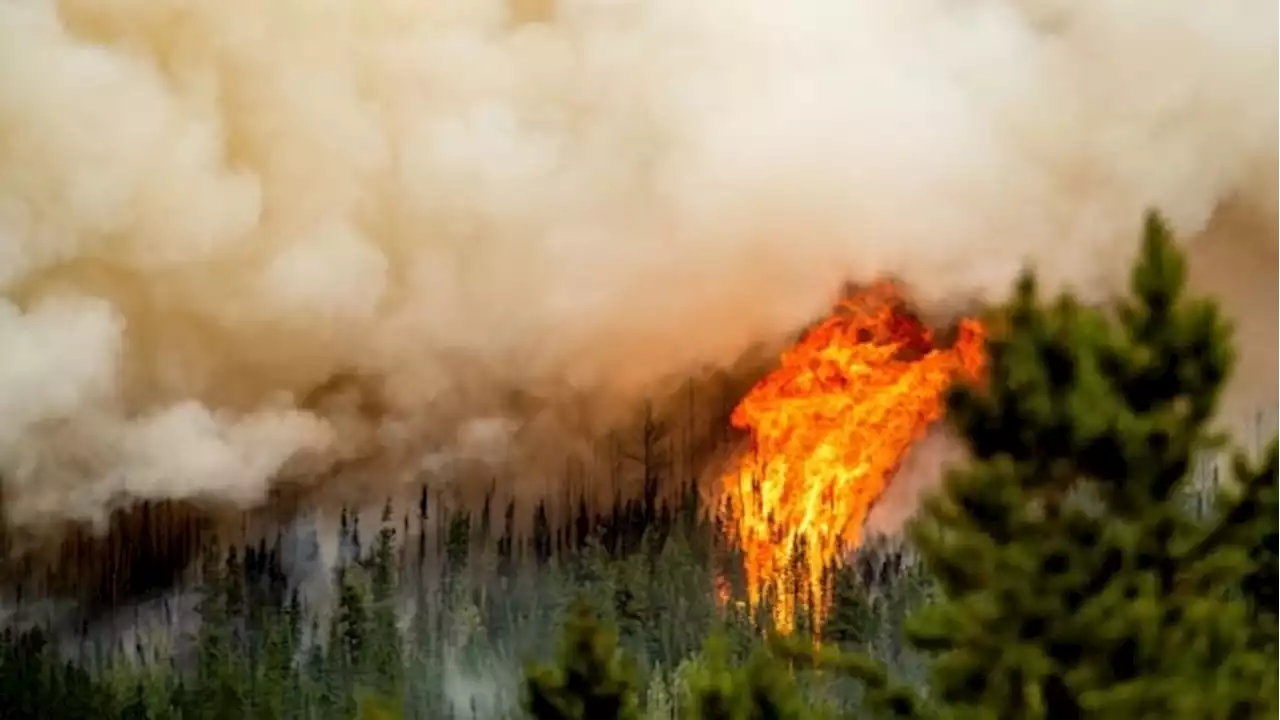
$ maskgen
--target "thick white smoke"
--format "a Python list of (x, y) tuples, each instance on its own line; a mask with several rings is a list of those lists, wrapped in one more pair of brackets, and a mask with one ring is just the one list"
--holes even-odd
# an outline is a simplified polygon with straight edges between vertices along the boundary
[[(1277, 4), (1269, 0), (1146, 0), (1083, 4), (1043, 0), (577, 0), (507, 3), (491, 0), (5, 0), (0, 6), (0, 467), (8, 520), (32, 528), (63, 519), (98, 519), (113, 505), (139, 498), (206, 497), (256, 502), (279, 474), (311, 477), (337, 460), (402, 447), (476, 417), (523, 421), (502, 393), (516, 388), (545, 407), (583, 395), (597, 407), (620, 407), (672, 379), (729, 363), (753, 343), (792, 332), (822, 311), (844, 281), (896, 275), (931, 309), (1000, 297), (1024, 263), (1033, 263), (1047, 283), (1102, 298), (1127, 271), (1144, 209), (1159, 207), (1188, 239), (1200, 234), (1222, 202), (1243, 197), (1274, 223), (1277, 108)], [(1214, 237), (1214, 242), (1264, 259), (1261, 297), (1275, 298), (1275, 229)], [(1274, 389), (1274, 340), (1264, 375)]]

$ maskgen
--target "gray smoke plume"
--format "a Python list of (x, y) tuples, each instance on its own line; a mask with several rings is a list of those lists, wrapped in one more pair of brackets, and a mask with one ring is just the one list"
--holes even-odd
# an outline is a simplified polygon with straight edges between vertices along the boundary
[[(1206, 287), (1230, 288), (1240, 326), (1262, 328), (1244, 367), (1275, 387), (1277, 4), (1264, 0), (1154, 0), (1085, 4), (1040, 0), (703, 0), (462, 1), (31, 0), (0, 2), (0, 481), (8, 523), (34, 533), (69, 520), (101, 521), (112, 508), (150, 498), (257, 504), (278, 481), (337, 485), (376, 481), (339, 472), (349, 462), (383, 457), (388, 479), (418, 472), (423, 458), (500, 454), (528, 439), (522, 429), (554, 415), (597, 429), (678, 380), (729, 365), (756, 343), (776, 342), (820, 314), (844, 282), (896, 276), (933, 312), (1001, 298), (1024, 263), (1038, 268), (1046, 285), (1104, 300), (1128, 271), (1143, 211), (1158, 207), (1204, 259)], [(1204, 233), (1225, 203), (1252, 219)]]

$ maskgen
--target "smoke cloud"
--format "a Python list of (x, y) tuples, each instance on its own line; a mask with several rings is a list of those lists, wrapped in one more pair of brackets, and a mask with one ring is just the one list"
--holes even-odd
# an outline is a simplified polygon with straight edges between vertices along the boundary
[[(1246, 256), (1249, 275), (1217, 274), (1218, 286), (1237, 290), (1236, 314), (1261, 313), (1270, 344), (1250, 361), (1275, 398), (1277, 4), (1263, 0), (1140, 0), (1082, 5), (1048, 0), (702, 0), (436, 0), (60, 0), (0, 1), (0, 485), (8, 522), (31, 531), (69, 520), (101, 521), (114, 506), (161, 497), (255, 504), (279, 478), (339, 483), (341, 463), (384, 453), (419, 463), (422, 437), (484, 456), (502, 452), (531, 418), (570, 407), (597, 424), (679, 379), (730, 365), (754, 344), (778, 341), (822, 312), (844, 282), (898, 276), (922, 306), (941, 313), (1001, 298), (1024, 263), (1036, 266), (1046, 284), (1103, 300), (1126, 274), (1144, 209), (1157, 207), (1221, 269)], [(1263, 228), (1204, 234), (1227, 202)]]

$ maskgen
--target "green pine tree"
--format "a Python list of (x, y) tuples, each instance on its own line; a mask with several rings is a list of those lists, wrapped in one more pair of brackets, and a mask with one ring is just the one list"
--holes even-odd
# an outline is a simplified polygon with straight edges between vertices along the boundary
[(206, 548), (203, 561), (202, 583), (204, 595), (199, 606), (200, 626), (197, 642), (197, 660), (191, 700), (195, 716), (208, 720), (244, 716), (247, 709), (246, 689), (242, 683), (243, 674), (239, 672), (240, 657), (233, 629), (236, 618), (232, 613), (237, 599), (234, 594), (237, 582), (226, 570), (234, 569), (235, 563), (230, 561), (225, 567), (220, 561), (216, 538)]
[(120, 720), (151, 720), (151, 714), (149, 709), (145, 692), (145, 688), (142, 682), (138, 682), (135, 686), (134, 691), (131, 696), (129, 702), (125, 705), (120, 714)]
[[(1242, 579), (1241, 584), (1263, 636), (1263, 642), (1275, 646), (1278, 620), (1278, 590), (1280, 586), (1280, 491), (1277, 481), (1280, 476), (1280, 457), (1273, 443), (1264, 462), (1253, 472), (1243, 498), (1237, 507), (1250, 507), (1254, 509), (1250, 532), (1245, 541), (1249, 543), (1252, 568)], [(1249, 477), (1249, 471), (1241, 466), (1237, 471), (1237, 477)]]
[(1242, 587), (1250, 587), (1265, 529), (1247, 519), (1267, 505), (1274, 534), (1275, 460), (1257, 472), (1246, 470), (1234, 502), (1198, 520), (1181, 500), (1194, 456), (1214, 447), (1207, 426), (1232, 363), (1228, 326), (1212, 303), (1183, 297), (1186, 265), (1158, 217), (1147, 221), (1141, 256), (1132, 276), (1132, 296), (1111, 312), (1082, 307), (1066, 296), (1047, 306), (1038, 300), (1032, 276), (1026, 275), (989, 345), (989, 379), (981, 388), (957, 388), (949, 398), (949, 417), (972, 451), (973, 463), (954, 474), (913, 532), (917, 548), (940, 582), (943, 598), (914, 617), (909, 632), (919, 647), (935, 652), (932, 695), (956, 717), (1011, 718), (1243, 718), (1276, 716), (1277, 653), (1256, 649), (1259, 619)]
[(262, 657), (258, 670), (252, 701), (253, 717), (263, 720), (278, 720), (285, 717), (291, 703), (296, 703), (301, 700), (294, 682), (295, 669), (293, 664), (295, 647), (292, 641), (290, 620), (287, 616), (288, 609), (273, 608), (264, 612), (263, 618), (257, 632), (262, 635)]
[(831, 609), (822, 628), (823, 639), (845, 647), (865, 649), (875, 641), (877, 632), (883, 621), (878, 602), (871, 592), (863, 576), (854, 566), (844, 565), (833, 569)]
[(700, 659), (686, 673), (687, 694), (681, 700), (683, 712), (680, 717), (692, 720), (816, 720), (829, 716), (814, 707), (804, 695), (787, 661), (763, 648), (756, 648), (741, 667), (730, 664), (727, 646), (723, 638), (714, 636), (708, 640)]
[(612, 629), (605, 626), (585, 602), (578, 600), (566, 625), (556, 666), (530, 666), (526, 672), (525, 689), (525, 709), (535, 720), (639, 720), (637, 688), (634, 669), (619, 649), (616, 635)]
[(370, 639), (366, 654), (365, 676), (370, 689), (387, 702), (403, 697), (404, 656), (402, 640), (396, 612), (397, 591), (396, 564), (396, 531), (391, 523), (392, 517), (390, 502), (384, 508), (382, 520), (383, 524), (378, 536), (371, 564), (371, 606), (368, 632)]
[(364, 589), (355, 576), (357, 568), (339, 568), (335, 573), (335, 584), (338, 595), (338, 605), (331, 617), (326, 649), (324, 654), (322, 677), (324, 703), (329, 717), (347, 719), (356, 713), (355, 695), (362, 680), (361, 671), (366, 665), (365, 655), (369, 640), (369, 620), (367, 603)]

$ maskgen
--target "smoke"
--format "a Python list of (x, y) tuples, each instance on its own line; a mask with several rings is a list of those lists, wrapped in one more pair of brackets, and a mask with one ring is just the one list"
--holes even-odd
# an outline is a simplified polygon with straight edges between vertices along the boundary
[[(361, 0), (36, 0), (0, 3), (0, 477), (8, 523), (34, 532), (67, 520), (99, 521), (121, 503), (161, 498), (255, 504), (279, 481), (354, 483), (333, 469), (356, 459), (388, 455), (416, 473), (426, 437), (447, 453), (461, 432), (489, 454), (521, 441), (521, 427), (561, 412), (595, 428), (677, 380), (729, 365), (754, 343), (776, 341), (821, 313), (844, 282), (898, 276), (922, 306), (940, 311), (1000, 298), (1025, 262), (1035, 265), (1047, 285), (1104, 299), (1128, 270), (1143, 210), (1158, 207), (1189, 240), (1200, 236), (1225, 201), (1270, 219), (1272, 230), (1208, 235), (1220, 269), (1233, 257), (1264, 257), (1253, 279), (1275, 289), (1277, 6), (1264, 0), (1150, 0), (1082, 5), (1042, 0), (795, 1), (568, 0), (561, 2)], [(1257, 366), (1274, 388), (1275, 343)]]
[(904, 456), (902, 465), (869, 513), (864, 532), (873, 535), (891, 535), (900, 531), (913, 516), (924, 498), (942, 484), (948, 471), (965, 457), (964, 446), (944, 427), (936, 426)]
[(513, 714), (520, 708), (520, 699), (510, 689), (520, 687), (521, 669), (509, 660), (487, 657), (479, 661), (466, 662), (457, 650), (446, 650), (446, 658), (443, 664), (443, 688), (445, 700), (453, 715), (460, 717), (501, 717)]

